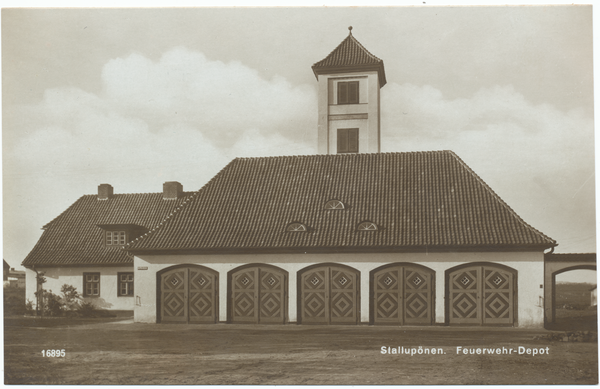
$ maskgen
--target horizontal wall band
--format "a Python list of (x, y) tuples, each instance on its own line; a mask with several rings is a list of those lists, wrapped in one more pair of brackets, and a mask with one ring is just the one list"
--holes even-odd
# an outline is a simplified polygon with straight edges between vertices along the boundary
[(349, 120), (364, 119), (368, 119), (368, 115), (367, 113), (364, 113), (360, 114), (354, 114), (334, 115), (330, 115), (329, 118), (330, 121), (341, 120)]

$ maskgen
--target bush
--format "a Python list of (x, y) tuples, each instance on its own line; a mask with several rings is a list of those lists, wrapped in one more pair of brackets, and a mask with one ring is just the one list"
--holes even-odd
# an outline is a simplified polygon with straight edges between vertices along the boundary
[[(42, 298), (39, 299), (40, 308), (43, 308), (44, 315), (55, 316), (62, 316), (65, 314), (68, 316), (76, 316), (80, 305), (81, 297), (74, 286), (66, 284), (64, 284), (61, 288), (62, 297), (44, 289), (35, 293), (36, 297), (41, 294)], [(24, 310), (31, 309), (33, 312), (33, 302), (29, 302), (29, 309), (26, 305)], [(41, 285), (44, 280), (42, 276), (41, 279), (42, 282), (38, 281)]]
[(62, 316), (64, 306), (61, 300), (61, 297), (49, 291), (44, 293), (45, 308), (45, 312), (51, 316)]
[(24, 289), (20, 288), (4, 288), (3, 307), (4, 305), (4, 314), (15, 315), (21, 315), (25, 314), (27, 310), (25, 297), (25, 293)]
[(83, 317), (95, 317), (96, 309), (95, 305), (93, 303), (84, 301), (80, 305), (77, 311)]

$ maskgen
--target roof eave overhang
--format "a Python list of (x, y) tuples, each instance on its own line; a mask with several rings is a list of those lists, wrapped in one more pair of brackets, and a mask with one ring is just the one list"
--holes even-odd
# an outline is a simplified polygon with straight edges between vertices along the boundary
[(318, 67), (313, 65), (312, 68), (313, 72), (318, 81), (318, 75), (333, 74), (367, 71), (377, 71), (379, 80), (379, 87), (382, 88), (387, 82), (383, 62), (379, 62), (381, 63), (375, 64), (356, 65), (340, 66), (336, 66)]
[(33, 264), (21, 265), (29, 269), (50, 268), (56, 268), (79, 267), (83, 268), (96, 267), (133, 267), (133, 261), (129, 262), (123, 263), (91, 263), (87, 264), (75, 263), (51, 264)]
[(459, 245), (437, 246), (393, 246), (345, 247), (320, 247), (264, 248), (257, 247), (241, 248), (156, 248), (152, 249), (142, 248), (124, 248), (130, 255), (166, 255), (170, 254), (189, 255), (195, 254), (200, 255), (258, 254), (320, 254), (343, 253), (398, 253), (471, 252), (540, 252), (551, 247), (548, 243), (543, 245)]

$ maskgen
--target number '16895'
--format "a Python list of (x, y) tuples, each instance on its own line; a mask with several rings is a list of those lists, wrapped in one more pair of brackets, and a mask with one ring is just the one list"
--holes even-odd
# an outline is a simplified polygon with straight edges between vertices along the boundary
[(61, 350), (42, 350), (42, 356), (45, 357), (65, 357), (65, 350), (63, 349)]

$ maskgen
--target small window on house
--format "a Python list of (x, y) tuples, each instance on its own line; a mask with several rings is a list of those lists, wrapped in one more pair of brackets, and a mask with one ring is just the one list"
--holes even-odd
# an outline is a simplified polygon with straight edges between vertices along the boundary
[(300, 223), (292, 223), (287, 226), (286, 231), (297, 232), (303, 232), (307, 231), (307, 229), (305, 225)]
[(338, 82), (337, 93), (338, 100), (338, 104), (359, 104), (359, 81), (348, 81), (346, 82)]
[(345, 207), (343, 203), (341, 201), (337, 200), (331, 200), (326, 203), (324, 208), (327, 209), (345, 209)]
[(130, 273), (118, 273), (118, 296), (133, 296), (133, 287), (134, 273), (128, 272)]
[(359, 149), (358, 145), (359, 141), (358, 134), (358, 128), (350, 128), (346, 129), (338, 129), (337, 138), (337, 153), (358, 153)]
[(378, 229), (377, 225), (371, 222), (363, 222), (359, 224), (357, 228), (358, 231), (374, 231), (378, 230)]
[(96, 297), (100, 296), (100, 273), (83, 273), (84, 283), (83, 292), (84, 290), (84, 297)]
[(124, 231), (106, 231), (106, 245), (119, 245), (123, 246), (127, 243), (126, 238), (126, 232)]

